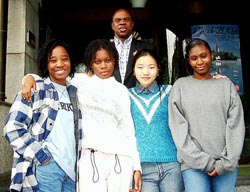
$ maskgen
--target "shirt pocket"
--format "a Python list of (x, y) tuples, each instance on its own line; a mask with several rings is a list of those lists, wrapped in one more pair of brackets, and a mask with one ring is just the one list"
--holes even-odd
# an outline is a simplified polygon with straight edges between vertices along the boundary
[(30, 128), (31, 133), (36, 139), (38, 141), (42, 140), (42, 139), (46, 136), (44, 135), (49, 134), (45, 131), (46, 127), (44, 127), (46, 120), (47, 122), (50, 106), (49, 104), (43, 104), (38, 107), (34, 109), (33, 110), (32, 122)]
[(42, 105), (35, 109), (33, 109), (33, 118), (32, 116), (33, 122), (38, 122), (40, 116), (43, 115), (44, 117), (44, 114), (48, 114), (49, 106), (48, 104), (42, 104)]

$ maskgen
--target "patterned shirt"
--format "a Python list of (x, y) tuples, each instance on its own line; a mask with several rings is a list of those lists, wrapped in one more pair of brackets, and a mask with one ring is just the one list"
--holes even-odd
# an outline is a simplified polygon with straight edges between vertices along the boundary
[(119, 67), (121, 76), (122, 84), (124, 83), (124, 82), (126, 71), (129, 55), (131, 43), (133, 38), (131, 34), (130, 37), (123, 42), (117, 38), (115, 36), (114, 39), (115, 46), (119, 54)]
[[(10, 144), (14, 151), (10, 190), (28, 192), (36, 190), (38, 186), (33, 170), (33, 163), (41, 166), (48, 157), (42, 148), (42, 144), (53, 128), (57, 115), (59, 103), (58, 93), (51, 82), (49, 78), (46, 79), (37, 81), (37, 92), (33, 93), (31, 102), (30, 102), (22, 98), (21, 92), (18, 93), (6, 119), (6, 123), (4, 129), (4, 136)], [(67, 89), (73, 106), (76, 147), (80, 155), (79, 147), (81, 146), (82, 131), (81, 126), (81, 113), (78, 108), (78, 101), (76, 93), (77, 89), (71, 85), (67, 85)]]

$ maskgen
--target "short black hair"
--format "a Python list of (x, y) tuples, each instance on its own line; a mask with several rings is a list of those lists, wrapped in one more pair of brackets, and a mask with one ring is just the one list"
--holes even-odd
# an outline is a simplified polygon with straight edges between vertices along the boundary
[(113, 13), (112, 16), (112, 21), (113, 23), (113, 18), (116, 13), (120, 11), (125, 11), (130, 15), (132, 22), (134, 20), (133, 16), (130, 10), (126, 8), (116, 8)]
[(108, 40), (106, 39), (94, 39), (96, 40), (92, 40), (87, 46), (85, 50), (85, 51), (83, 59), (83, 63), (86, 67), (86, 72), (93, 72), (91, 68), (91, 66), (96, 57), (97, 50), (98, 51), (102, 49), (106, 50), (109, 54), (112, 59), (114, 59), (115, 66), (118, 65), (118, 60), (119, 58), (118, 53), (115, 47), (115, 45)]
[(193, 39), (187, 44), (186, 49), (186, 58), (190, 57), (189, 56), (189, 51), (193, 48), (198, 45), (203, 45), (208, 48), (209, 52), (211, 53), (212, 51), (210, 46), (207, 41), (204, 40), (199, 38), (195, 38)]
[(43, 78), (49, 77), (49, 73), (48, 68), (49, 59), (54, 48), (58, 46), (61, 46), (65, 48), (69, 56), (69, 57), (71, 64), (71, 69), (69, 75), (72, 78), (74, 75), (75, 71), (75, 67), (73, 51), (70, 45), (65, 42), (59, 40), (53, 39), (46, 41), (41, 47), (39, 51), (37, 59), (37, 63), (38, 67), (39, 75)]

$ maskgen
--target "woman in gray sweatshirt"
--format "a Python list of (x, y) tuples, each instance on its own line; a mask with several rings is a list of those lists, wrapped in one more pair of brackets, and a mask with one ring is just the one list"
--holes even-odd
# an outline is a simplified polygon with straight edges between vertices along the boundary
[(245, 131), (244, 118), (242, 103), (233, 83), (227, 78), (214, 79), (210, 73), (210, 70), (214, 56), (208, 43), (201, 39), (192, 39), (186, 47), (186, 52), (188, 56), (188, 61), (193, 71), (193, 75), (186, 77), (180, 78), (174, 83), (169, 100), (169, 124), (178, 152), (178, 159), (181, 164), (182, 173), (185, 186), (185, 192), (220, 192), (224, 191), (229, 192), (234, 192), (234, 188), (236, 183), (238, 171), (238, 163), (243, 147)]

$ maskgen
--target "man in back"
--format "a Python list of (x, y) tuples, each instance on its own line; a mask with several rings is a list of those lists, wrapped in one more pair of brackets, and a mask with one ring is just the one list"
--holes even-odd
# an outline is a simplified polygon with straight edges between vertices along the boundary
[(134, 39), (132, 34), (134, 25), (133, 19), (129, 11), (125, 9), (119, 9), (114, 12), (111, 25), (114, 32), (114, 43), (117, 50), (119, 54), (119, 65), (117, 65), (114, 71), (114, 75), (115, 79), (125, 85), (127, 88), (134, 87), (136, 83), (136, 80), (133, 74), (133, 70), (132, 65), (134, 55), (140, 50), (144, 48), (150, 48), (150, 45), (148, 45), (143, 41)]

